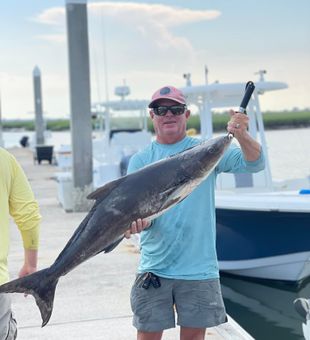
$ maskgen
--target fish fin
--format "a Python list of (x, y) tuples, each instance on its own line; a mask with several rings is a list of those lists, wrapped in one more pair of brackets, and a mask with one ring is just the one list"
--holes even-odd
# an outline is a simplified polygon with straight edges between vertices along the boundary
[(33, 295), (40, 312), (42, 320), (42, 327), (44, 327), (48, 322), (52, 314), (54, 298), (56, 286), (58, 282), (58, 278), (53, 278), (48, 273), (49, 268), (47, 268), (36, 272), (27, 276), (13, 280), (4, 284), (0, 286), (0, 293), (24, 293)]
[(102, 250), (99, 252), (105, 251), (103, 252), (108, 253), (115, 249), (122, 240), (124, 239), (124, 235), (122, 236), (112, 243), (106, 247)]
[[(167, 198), (164, 200), (162, 205), (159, 210), (167, 210), (168, 208), (177, 204), (184, 200), (188, 195), (182, 197), (181, 193), (182, 191), (182, 187), (176, 186), (174, 186), (163, 192), (162, 195)], [(185, 175), (181, 180), (180, 178), (179, 184), (186, 184), (188, 181), (188, 179)]]
[(88, 195), (87, 198), (88, 199), (93, 199), (95, 200), (99, 198), (102, 199), (109, 195), (110, 193), (110, 192), (122, 182), (126, 176), (120, 178), (107, 183), (104, 186), (100, 187), (93, 192)]

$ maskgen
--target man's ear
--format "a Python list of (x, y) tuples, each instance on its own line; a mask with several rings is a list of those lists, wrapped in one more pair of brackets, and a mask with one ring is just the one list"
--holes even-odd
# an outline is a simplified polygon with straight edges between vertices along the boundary
[(190, 116), (190, 110), (186, 110), (185, 115), (187, 120)]
[(149, 111), (149, 113), (152, 120), (153, 120), (154, 116), (154, 112), (151, 108)]

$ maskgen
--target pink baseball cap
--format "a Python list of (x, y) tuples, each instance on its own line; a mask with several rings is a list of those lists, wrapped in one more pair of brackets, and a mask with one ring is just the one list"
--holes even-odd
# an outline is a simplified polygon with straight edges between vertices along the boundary
[(160, 99), (170, 99), (184, 105), (186, 105), (186, 100), (184, 94), (178, 89), (172, 86), (164, 86), (155, 92), (152, 97), (151, 101), (148, 107), (153, 108), (156, 101)]

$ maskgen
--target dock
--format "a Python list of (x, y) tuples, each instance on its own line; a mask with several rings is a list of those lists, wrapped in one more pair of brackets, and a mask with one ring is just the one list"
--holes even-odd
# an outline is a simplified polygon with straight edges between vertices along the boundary
[[(53, 311), (50, 321), (45, 327), (41, 329), (41, 317), (37, 306), (32, 296), (25, 297), (21, 294), (12, 294), (13, 306), (14, 313), (18, 323), (18, 340), (60, 340), (86, 340), (104, 339), (111, 340), (136, 340), (136, 330), (132, 325), (132, 314), (130, 306), (130, 292), (138, 265), (139, 253), (129, 240), (125, 240), (114, 250), (108, 254), (100, 254), (82, 264), (60, 279), (56, 291)], [(43, 162), (39, 165), (35, 164), (32, 151), (26, 148), (14, 148), (9, 150), (18, 160), (26, 173), (39, 204), (42, 217), (41, 228), (41, 237), (39, 255), (39, 270), (50, 266), (54, 261), (84, 217), (87, 213), (66, 213), (60, 205), (57, 199), (57, 183), (55, 179), (55, 174), (58, 170), (56, 166)], [(233, 320), (229, 316), (229, 321), (222, 325), (208, 329), (206, 338), (213, 340), (229, 339), (233, 340), (254, 339)], [(19, 232), (12, 220), (11, 225), (11, 240), (9, 260), (9, 266), (11, 279), (16, 278), (23, 262), (23, 249)], [(179, 340), (179, 327), (164, 331), (163, 340)]]

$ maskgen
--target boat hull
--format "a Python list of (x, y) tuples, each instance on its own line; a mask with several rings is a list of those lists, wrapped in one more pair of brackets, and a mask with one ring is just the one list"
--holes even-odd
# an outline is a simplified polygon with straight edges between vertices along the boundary
[(302, 280), (309, 276), (310, 276), (310, 252), (304, 252), (300, 253), (297, 253), (285, 255), (261, 258), (258, 259), (238, 261), (219, 261), (220, 270), (232, 274), (256, 278), (276, 280), (297, 282)]
[(310, 276), (310, 214), (305, 212), (265, 211), (226, 209), (216, 208), (217, 228), (217, 250), (220, 270), (238, 275), (267, 279), (291, 281), (299, 281)]

